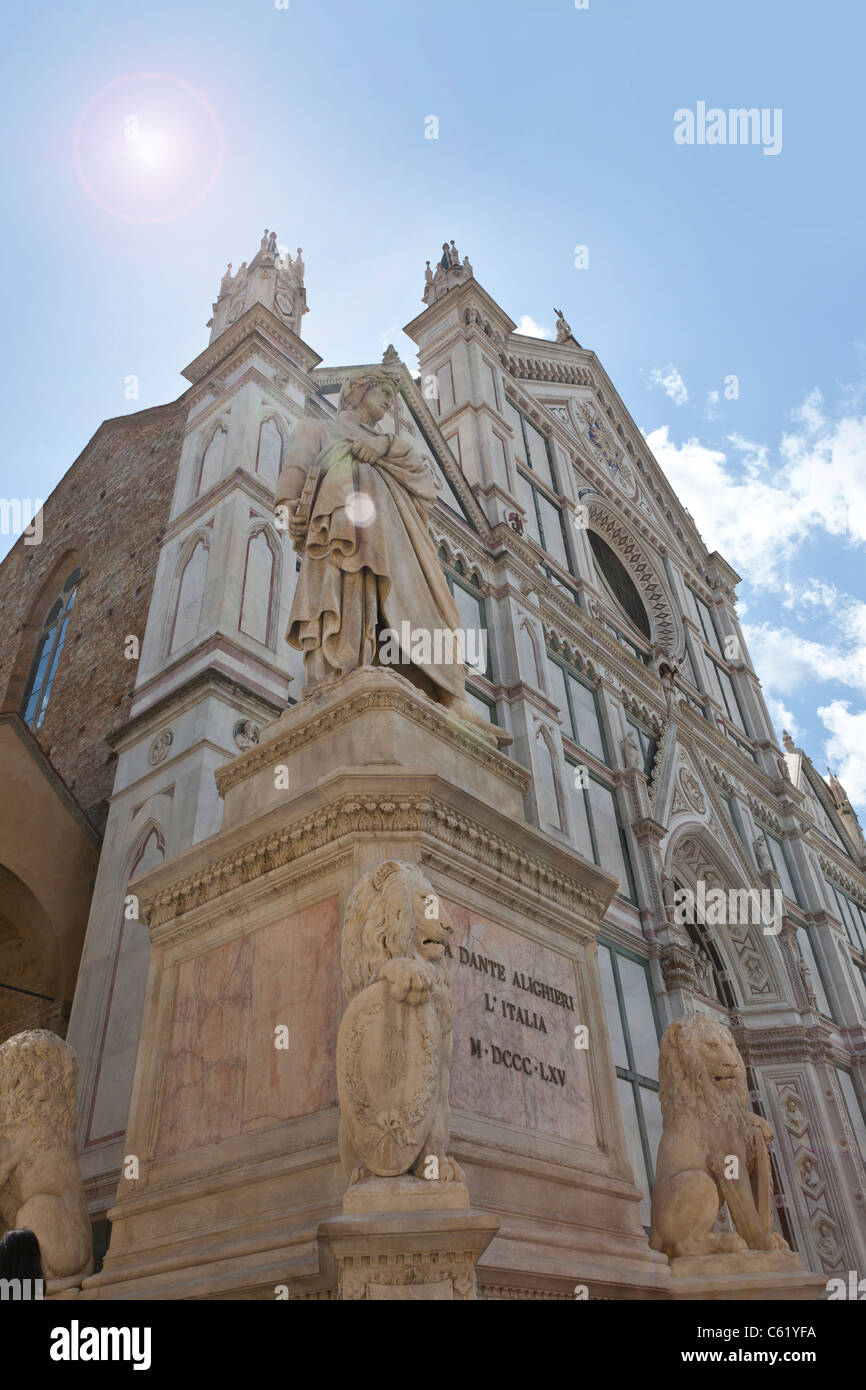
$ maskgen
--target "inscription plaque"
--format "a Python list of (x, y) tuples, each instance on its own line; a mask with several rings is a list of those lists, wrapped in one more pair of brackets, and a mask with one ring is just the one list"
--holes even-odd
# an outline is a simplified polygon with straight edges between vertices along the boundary
[(597, 1142), (585, 1047), (575, 1047), (576, 1038), (588, 1020), (582, 1016), (573, 960), (452, 903), (448, 904), (454, 927), (449, 956), (454, 1004), (451, 1105), (518, 1126), (591, 1145)]

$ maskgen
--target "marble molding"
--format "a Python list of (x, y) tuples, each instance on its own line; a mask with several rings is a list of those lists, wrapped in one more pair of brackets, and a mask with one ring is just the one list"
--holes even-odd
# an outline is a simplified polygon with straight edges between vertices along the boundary
[(335, 1272), (338, 1298), (342, 1301), (420, 1300), (474, 1301), (477, 1297), (476, 1264), (498, 1229), (498, 1219), (486, 1213), (441, 1209), (409, 1214), (373, 1215), (344, 1215), (319, 1226), (318, 1239)]

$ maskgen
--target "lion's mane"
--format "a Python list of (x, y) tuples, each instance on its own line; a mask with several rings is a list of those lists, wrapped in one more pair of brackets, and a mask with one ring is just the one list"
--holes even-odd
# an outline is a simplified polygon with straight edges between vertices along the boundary
[[(661, 1109), (666, 1129), (680, 1130), (686, 1121), (693, 1125), (695, 1119), (705, 1126), (733, 1126), (748, 1139), (752, 1133), (745, 1067), (728, 1028), (703, 1014), (695, 1014), (669, 1027), (662, 1040), (659, 1067)], [(728, 1091), (717, 1088), (707, 1070), (699, 1044), (708, 1041), (725, 1042), (736, 1055), (737, 1079), (735, 1087)]]
[(31, 1030), (11, 1036), (0, 1047), (0, 1132), (27, 1131), (29, 1151), (67, 1144), (74, 1149), (77, 1075), (77, 1060), (73, 1048), (56, 1034), (46, 1030)]
[[(341, 954), (343, 990), (349, 1000), (377, 979), (382, 964), (389, 959), (414, 959), (417, 955), (415, 939), (416, 923), (416, 895), (419, 891), (428, 897), (432, 891), (429, 883), (417, 865), (390, 859), (364, 875), (354, 889), (349, 899), (344, 917)], [(436, 993), (449, 989), (450, 981), (445, 963), (428, 962), (427, 967), (442, 986)], [(440, 918), (449, 921), (440, 903), (438, 910)]]

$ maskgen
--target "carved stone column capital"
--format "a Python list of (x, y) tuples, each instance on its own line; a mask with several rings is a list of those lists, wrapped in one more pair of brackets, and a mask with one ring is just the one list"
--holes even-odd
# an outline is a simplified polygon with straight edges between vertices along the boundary
[(694, 953), (690, 947), (672, 941), (659, 949), (659, 961), (666, 989), (670, 991), (676, 989), (685, 989), (693, 991), (697, 988), (697, 979)]

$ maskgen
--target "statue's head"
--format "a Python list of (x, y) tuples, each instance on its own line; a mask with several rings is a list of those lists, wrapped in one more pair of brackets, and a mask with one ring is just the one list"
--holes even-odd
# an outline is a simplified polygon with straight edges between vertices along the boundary
[(696, 1113), (719, 1118), (747, 1110), (749, 1106), (745, 1065), (729, 1029), (713, 1018), (700, 1013), (672, 1023), (667, 1029), (661, 1041), (659, 1062), (660, 1100), (666, 1123), (672, 1123), (682, 1114)]
[(338, 408), (340, 412), (349, 411), (356, 411), (372, 423), (377, 423), (391, 407), (397, 392), (396, 382), (388, 373), (381, 371), (363, 371), (345, 379), (341, 389)]
[(343, 925), (342, 954), (343, 987), (349, 998), (375, 980), (383, 961), (397, 958), (420, 959), (430, 964), (444, 965), (445, 946), (453, 931), (450, 918), (422, 871), (414, 864), (389, 859), (364, 875), (353, 891), (347, 904)]

